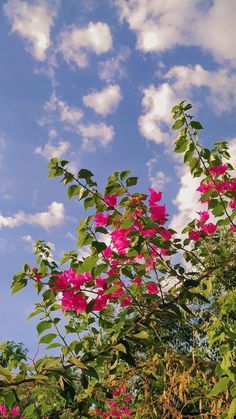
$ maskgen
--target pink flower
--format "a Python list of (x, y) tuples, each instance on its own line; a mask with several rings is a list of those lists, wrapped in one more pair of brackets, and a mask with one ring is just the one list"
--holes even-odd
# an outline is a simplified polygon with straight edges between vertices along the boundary
[(127, 237), (128, 233), (133, 230), (131, 229), (122, 229), (118, 228), (111, 233), (113, 243), (117, 250), (119, 254), (125, 254), (130, 241)]
[(171, 240), (172, 237), (172, 233), (168, 230), (163, 229), (159, 231), (159, 232), (163, 239), (169, 241), (167, 240)]
[(85, 275), (79, 274), (78, 274), (72, 269), (68, 269), (70, 270), (66, 270), (60, 274), (53, 274), (54, 277), (58, 277), (58, 279), (54, 281), (53, 286), (54, 291), (59, 292), (65, 290), (67, 290), (72, 286), (77, 289), (81, 289), (80, 288), (84, 283), (86, 278)]
[(165, 219), (168, 214), (166, 213), (166, 209), (165, 205), (159, 205), (157, 204), (150, 207), (150, 215), (152, 219), (162, 225), (163, 224), (165, 223), (166, 219)]
[(108, 221), (109, 217), (109, 214), (103, 213), (99, 213), (94, 216), (94, 220), (96, 224), (96, 227), (100, 227), (106, 225)]
[(104, 198), (105, 203), (110, 207), (112, 207), (116, 206), (117, 202), (117, 194), (113, 194), (111, 195), (106, 195)]
[(193, 231), (189, 232), (189, 239), (191, 240), (198, 241), (201, 235), (201, 231), (191, 230)]
[(228, 168), (227, 164), (223, 165), (220, 165), (211, 167), (208, 169), (210, 174), (213, 176), (223, 175), (227, 170)]
[(98, 287), (102, 287), (106, 284), (107, 280), (106, 279), (102, 277), (98, 277), (97, 279), (96, 277), (96, 284)]
[(121, 307), (126, 307), (131, 305), (132, 303), (132, 298), (128, 296), (126, 297), (124, 297), (121, 301)]
[(150, 229), (140, 229), (140, 233), (144, 235), (145, 236), (151, 236), (155, 235), (157, 231), (156, 228), (152, 228)]
[(72, 291), (66, 291), (68, 292), (64, 292), (62, 297), (61, 300), (63, 311), (73, 310), (77, 312), (77, 314), (87, 309), (87, 302), (83, 294), (76, 294)]
[(0, 414), (5, 415), (6, 415), (7, 411), (7, 409), (6, 405), (0, 405)]
[(101, 296), (97, 297), (94, 301), (93, 310), (96, 311), (100, 311), (105, 309), (106, 307), (107, 302), (108, 298), (107, 296)]
[(172, 249), (170, 248), (166, 249), (160, 249), (160, 254), (163, 256), (168, 256), (167, 252), (168, 252)]
[(199, 214), (199, 222), (204, 222), (208, 220), (209, 219), (209, 215), (208, 211), (201, 211), (196, 213)]
[(230, 225), (230, 230), (231, 228), (232, 232), (236, 233), (236, 226), (232, 225)]
[(205, 234), (214, 234), (217, 228), (217, 226), (216, 225), (212, 223), (207, 223), (209, 224), (204, 224), (202, 227), (203, 230)]
[(150, 195), (149, 204), (150, 206), (161, 200), (162, 196), (162, 192), (156, 191), (152, 188), (150, 188), (149, 191)]
[(230, 208), (235, 209), (236, 209), (236, 199), (234, 199), (236, 198), (232, 199), (229, 205)]
[(147, 289), (149, 294), (155, 294), (159, 293), (159, 289), (156, 283), (152, 282), (148, 282), (150, 283), (146, 283), (145, 286)]
[(136, 284), (137, 284), (137, 287), (140, 288), (142, 284), (142, 279), (137, 277), (138, 278), (135, 278), (131, 281)]
[(104, 257), (108, 259), (111, 258), (112, 254), (112, 250), (111, 246), (108, 246), (102, 253)]
[(195, 190), (202, 193), (208, 192), (212, 187), (211, 185), (207, 184), (206, 184), (202, 182), (198, 188)]
[(19, 416), (20, 410), (19, 406), (17, 406), (13, 407), (10, 411), (10, 414), (14, 417), (15, 417)]
[(127, 395), (124, 400), (125, 400), (126, 403), (131, 403), (129, 402), (133, 400), (131, 399), (133, 399), (131, 395)]

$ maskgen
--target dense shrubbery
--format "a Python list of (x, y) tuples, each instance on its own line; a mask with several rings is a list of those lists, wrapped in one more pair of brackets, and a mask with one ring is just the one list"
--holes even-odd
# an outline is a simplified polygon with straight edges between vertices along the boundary
[[(59, 266), (52, 258), (50, 248), (42, 241), (36, 242), (37, 266), (26, 265), (13, 279), (12, 291), (16, 292), (32, 281), (41, 299), (30, 316), (40, 316), (37, 329), (40, 336), (39, 343), (45, 344), (48, 349), (57, 348), (58, 355), (31, 360), (29, 366), (24, 356), (17, 360), (13, 349), (9, 357), (17, 361), (10, 364), (1, 364), (0, 371), (1, 400), (4, 417), (15, 416), (9, 410), (18, 406), (24, 418), (129, 418), (191, 418), (210, 417), (233, 418), (236, 413), (235, 317), (236, 299), (235, 285), (236, 179), (231, 176), (232, 168), (226, 142), (217, 142), (211, 151), (199, 145), (198, 135), (203, 126), (188, 113), (192, 105), (182, 102), (173, 108), (174, 130), (179, 130), (175, 151), (183, 154), (192, 176), (200, 178), (198, 189), (203, 208), (186, 227), (180, 237), (168, 225), (168, 216), (161, 192), (150, 188), (149, 195), (129, 191), (138, 181), (127, 171), (115, 171), (109, 178), (103, 193), (99, 192), (92, 173), (82, 168), (76, 178), (67, 169), (67, 161), (52, 160), (49, 166), (49, 177), (59, 176), (68, 187), (68, 197), (82, 201), (89, 215), (78, 226), (78, 241), (76, 249), (65, 253)], [(88, 250), (88, 256), (81, 258), (79, 249), (83, 247)], [(61, 309), (64, 314), (63, 328), (61, 325)]]

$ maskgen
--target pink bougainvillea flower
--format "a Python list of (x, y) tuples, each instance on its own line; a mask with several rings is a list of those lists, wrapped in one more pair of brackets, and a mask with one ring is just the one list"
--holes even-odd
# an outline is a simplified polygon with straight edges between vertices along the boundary
[(69, 289), (72, 286), (77, 289), (80, 289), (81, 286), (84, 285), (85, 280), (85, 276), (81, 274), (77, 274), (73, 269), (68, 269), (70, 270), (66, 270), (60, 274), (53, 274), (53, 276), (59, 278), (53, 282), (53, 289), (57, 292), (58, 292)]
[(97, 213), (99, 214), (95, 214), (94, 219), (95, 224), (96, 222), (96, 227), (99, 227), (107, 225), (108, 220), (109, 218), (109, 214), (103, 213)]
[(128, 233), (132, 231), (132, 228), (127, 229), (123, 229), (117, 228), (111, 234), (112, 239), (113, 243), (117, 250), (119, 254), (126, 254), (126, 249), (128, 248), (130, 241), (127, 237)]
[(132, 401), (133, 397), (131, 395), (127, 395), (124, 400), (125, 400), (126, 403), (130, 403)]
[(98, 277), (97, 279), (96, 277), (96, 284), (98, 287), (102, 287), (106, 284), (107, 280), (106, 279), (102, 277)]
[(112, 286), (114, 285), (115, 286), (119, 286), (119, 288), (115, 291), (109, 294), (108, 293), (108, 298), (111, 299), (117, 298), (125, 294), (125, 293), (122, 287), (123, 287), (123, 285), (121, 281), (117, 281), (113, 283)]
[(110, 259), (112, 255), (112, 250), (111, 246), (107, 246), (107, 247), (102, 253), (105, 258)]
[(169, 215), (166, 213), (166, 209), (165, 205), (159, 205), (157, 204), (150, 207), (150, 215), (152, 219), (162, 225), (163, 224), (165, 223), (167, 215)]
[(11, 414), (14, 418), (15, 417), (19, 416), (20, 410), (19, 406), (17, 406), (13, 407), (10, 411), (10, 416)]
[(214, 234), (217, 228), (217, 225), (216, 225), (212, 223), (207, 223), (209, 224), (204, 224), (202, 227), (203, 230), (205, 234)]
[(201, 231), (199, 231), (193, 230), (189, 232), (189, 239), (191, 240), (198, 241), (201, 235)]
[(108, 297), (106, 296), (99, 296), (94, 300), (93, 309), (95, 311), (100, 311), (105, 309), (107, 304)]
[(231, 228), (232, 232), (236, 233), (236, 226), (232, 225), (230, 225), (230, 230)]
[(132, 298), (129, 296), (125, 297), (121, 300), (121, 307), (126, 307), (131, 305), (132, 303)]
[(145, 236), (152, 236), (156, 234), (157, 230), (156, 228), (151, 228), (149, 229), (140, 229), (140, 233), (144, 235)]
[(159, 232), (163, 239), (167, 240), (167, 241), (171, 240), (172, 236), (172, 234), (169, 230), (161, 229)]
[(161, 200), (162, 196), (162, 192), (154, 190), (155, 189), (151, 188), (149, 190), (150, 195), (149, 204), (151, 206), (157, 202), (159, 202)]
[(223, 165), (220, 165), (211, 167), (208, 169), (209, 173), (213, 176), (223, 175), (227, 170), (228, 168), (227, 164)]
[(236, 178), (233, 178), (232, 183), (231, 181), (229, 189), (235, 192), (236, 192)]
[(160, 254), (163, 256), (168, 256), (168, 252), (172, 249), (170, 248), (166, 249), (160, 249)]
[(150, 283), (146, 283), (145, 286), (147, 289), (149, 294), (155, 294), (159, 293), (159, 289), (156, 283), (152, 282), (148, 282)]
[(229, 206), (230, 208), (235, 209), (236, 209), (236, 199), (235, 198), (231, 200)]
[(6, 405), (0, 405), (0, 414), (5, 415), (6, 415), (7, 411), (7, 409)]
[(63, 292), (63, 295), (61, 299), (61, 303), (62, 305), (63, 311), (73, 310), (77, 312), (78, 314), (83, 311), (87, 309), (87, 302), (83, 294), (81, 293), (77, 294), (72, 291), (66, 291), (68, 292)]
[(136, 284), (137, 284), (137, 287), (140, 288), (142, 284), (142, 279), (138, 277), (136, 278), (135, 278), (131, 281)]
[(199, 222), (204, 222), (208, 220), (209, 219), (209, 215), (208, 211), (201, 211), (196, 213), (199, 215)]
[(196, 190), (197, 191), (203, 193), (208, 192), (212, 187), (211, 185), (203, 183), (202, 181), (200, 185)]
[(117, 194), (112, 194), (110, 195), (106, 195), (104, 198), (105, 203), (109, 206), (112, 207), (116, 206), (117, 202)]

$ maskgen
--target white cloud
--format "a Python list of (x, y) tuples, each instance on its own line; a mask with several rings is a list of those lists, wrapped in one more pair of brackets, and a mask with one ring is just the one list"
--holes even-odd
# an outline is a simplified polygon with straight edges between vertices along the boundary
[(96, 144), (100, 144), (102, 147), (106, 148), (112, 141), (114, 137), (114, 128), (111, 126), (109, 126), (104, 123), (99, 123), (97, 124), (83, 125), (79, 125), (79, 130), (83, 138), (82, 141), (82, 149), (86, 150), (87, 151), (95, 151), (96, 149)]
[(12, 216), (4, 216), (0, 214), (0, 228), (3, 227), (14, 228), (19, 226), (23, 224), (37, 225), (42, 227), (47, 230), (51, 227), (54, 227), (63, 223), (65, 215), (64, 212), (64, 204), (56, 202), (52, 202), (48, 207), (48, 211), (38, 213), (34, 214), (28, 214), (23, 211), (20, 211)]
[(49, 142), (43, 147), (38, 146), (35, 150), (35, 154), (43, 156), (44, 158), (48, 160), (52, 158), (52, 157), (56, 157), (60, 159), (68, 150), (70, 146), (70, 143), (67, 141), (63, 141), (59, 141), (57, 145), (56, 143), (55, 145)]
[(130, 54), (130, 51), (128, 47), (123, 47), (116, 56), (110, 58), (106, 60), (102, 61), (99, 62), (98, 69), (99, 77), (103, 80), (110, 82), (119, 78), (123, 78), (127, 75), (126, 70), (125, 64), (126, 64)]
[(128, 22), (130, 29), (134, 31), (137, 37), (137, 48), (144, 52), (161, 52), (171, 49), (177, 45), (198, 46), (212, 54), (214, 58), (220, 62), (230, 62), (234, 67), (236, 64), (236, 46), (235, 27), (236, 4), (235, 0), (229, 0), (225, 1), (219, 0), (208, 1), (202, 0), (182, 0), (176, 4), (176, 0), (116, 0), (116, 4), (119, 12), (120, 19)]
[(152, 158), (147, 161), (146, 165), (148, 169), (148, 176), (151, 187), (155, 189), (156, 190), (163, 191), (163, 190), (168, 182), (170, 182), (170, 177), (165, 174), (164, 172), (156, 170), (156, 167), (158, 163), (158, 161), (156, 158)]
[(122, 96), (120, 88), (118, 85), (109, 85), (102, 90), (100, 91), (95, 91), (85, 96), (83, 96), (83, 101), (85, 105), (91, 108), (96, 112), (104, 116), (115, 111), (118, 105), (122, 98)]
[(28, 243), (33, 244), (33, 240), (32, 236), (28, 234), (29, 235), (25, 235), (21, 237), (22, 240)]
[(4, 239), (0, 238), (0, 253), (10, 253), (16, 249), (14, 244), (10, 243)]
[(236, 106), (236, 74), (230, 74), (229, 70), (223, 68), (215, 71), (206, 71), (200, 64), (193, 67), (189, 66), (178, 66), (172, 67), (170, 71), (168, 71), (164, 77), (172, 82), (172, 88), (180, 95), (190, 95), (193, 88), (206, 87), (206, 97), (214, 107), (215, 112), (219, 113), (232, 110), (232, 107)]
[(88, 66), (88, 55), (91, 51), (97, 55), (100, 55), (107, 52), (111, 49), (112, 45), (112, 38), (109, 26), (105, 23), (99, 22), (94, 23), (90, 22), (87, 27), (82, 28), (73, 26), (62, 33), (60, 38), (60, 42), (59, 49), (62, 53), (64, 58), (67, 63), (75, 63), (79, 67), (83, 68)]
[(54, 126), (59, 121), (65, 124), (67, 129), (71, 129), (75, 132), (78, 126), (78, 122), (82, 119), (83, 113), (80, 108), (76, 107), (70, 106), (64, 101), (58, 98), (55, 92), (53, 92), (49, 100), (45, 103), (44, 108), (45, 113), (42, 118), (38, 121), (39, 125), (44, 125), (48, 124), (53, 126), (50, 131), (49, 136), (51, 139), (57, 135), (57, 131)]
[(3, 7), (4, 11), (12, 26), (12, 32), (14, 32), (21, 36), (27, 42), (27, 48), (36, 60), (44, 61), (46, 57), (46, 52), (50, 45), (50, 34), (57, 12), (59, 2), (54, 0), (40, 0), (36, 1), (32, 4), (23, 0), (8, 0)]
[(142, 102), (143, 114), (139, 118), (138, 123), (140, 131), (143, 136), (149, 140), (152, 140), (158, 144), (169, 140), (169, 134), (164, 131), (170, 128), (171, 120), (171, 109), (179, 100), (178, 96), (172, 87), (168, 83), (164, 83), (158, 88), (151, 86), (143, 90), (144, 96)]
[(176, 66), (171, 68), (163, 77), (168, 81), (158, 86), (150, 86), (144, 89), (142, 103), (143, 113), (139, 118), (138, 124), (141, 133), (147, 140), (152, 140), (158, 144), (164, 142), (168, 144), (173, 135), (170, 130), (172, 123), (171, 108), (184, 98), (191, 101), (194, 99), (194, 94), (196, 89), (203, 88), (202, 94), (208, 104), (211, 106), (212, 112), (217, 114), (231, 111), (232, 107), (236, 107), (236, 74), (231, 74), (229, 70), (222, 68), (215, 71), (207, 71), (199, 64), (193, 67), (189, 66)]

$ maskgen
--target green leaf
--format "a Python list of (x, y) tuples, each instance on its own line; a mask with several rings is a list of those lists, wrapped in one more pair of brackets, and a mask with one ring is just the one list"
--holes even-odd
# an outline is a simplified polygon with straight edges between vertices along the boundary
[(87, 366), (79, 359), (75, 357), (71, 357), (69, 358), (69, 362), (70, 362), (81, 369), (87, 369)]
[(120, 175), (121, 182), (122, 181), (126, 179), (126, 177), (132, 172), (129, 170), (124, 170), (126, 171), (122, 171)]
[(236, 398), (234, 398), (231, 403), (229, 408), (227, 412), (228, 418), (231, 419), (235, 418), (236, 412)]
[(49, 380), (49, 377), (45, 375), (41, 374), (35, 374), (30, 376), (30, 380), (32, 379), (34, 380), (45, 381)]
[(190, 124), (191, 128), (196, 129), (203, 129), (202, 125), (197, 121), (191, 121)]
[(17, 292), (23, 288), (27, 285), (27, 279), (23, 279), (19, 280), (15, 282), (13, 282), (11, 289), (12, 290), (12, 294), (16, 293)]
[(69, 199), (70, 199), (75, 196), (78, 195), (79, 195), (80, 191), (80, 187), (77, 185), (72, 185), (68, 188), (67, 192)]
[(138, 177), (131, 177), (126, 180), (126, 185), (127, 187), (131, 186), (135, 186), (137, 183)]
[(127, 352), (126, 347), (121, 343), (120, 343), (116, 345), (115, 344), (114, 349), (117, 349), (118, 351), (126, 354)]
[(208, 395), (209, 397), (216, 396), (221, 392), (225, 391), (227, 388), (229, 381), (230, 383), (230, 378), (228, 377), (224, 377), (220, 379), (218, 383), (216, 383), (209, 393)]
[(57, 336), (57, 335), (53, 333), (49, 333), (49, 334), (43, 336), (39, 341), (39, 343), (43, 343), (48, 344), (52, 342)]
[(94, 176), (92, 172), (86, 169), (81, 169), (78, 173), (78, 178), (81, 178), (88, 179)]
[(140, 331), (139, 333), (132, 335), (134, 337), (140, 339), (147, 339), (149, 338), (149, 334), (145, 331)]
[(0, 365), (0, 374), (7, 378), (11, 378), (11, 371), (7, 368), (5, 368)]
[(97, 264), (97, 262), (99, 258), (97, 255), (93, 255), (95, 256), (90, 256), (86, 258), (82, 264), (77, 268), (77, 273), (81, 273), (90, 272)]
[(37, 329), (39, 335), (44, 331), (51, 328), (52, 324), (51, 321), (45, 321), (47, 320), (43, 321), (39, 323), (38, 322)]
[(180, 119), (176, 120), (172, 127), (172, 130), (177, 130), (181, 128), (184, 124), (185, 121), (183, 117), (182, 119)]

